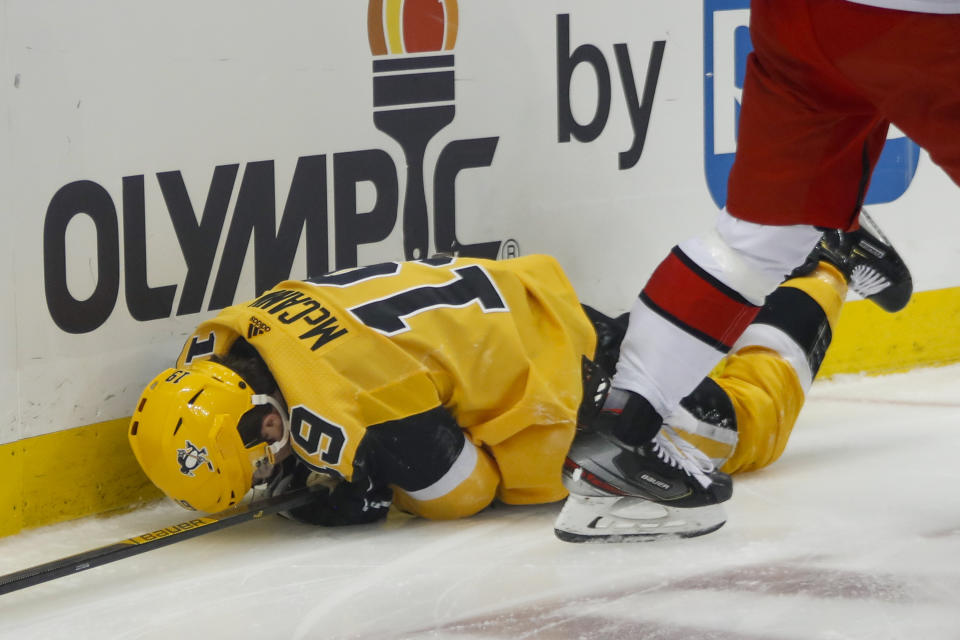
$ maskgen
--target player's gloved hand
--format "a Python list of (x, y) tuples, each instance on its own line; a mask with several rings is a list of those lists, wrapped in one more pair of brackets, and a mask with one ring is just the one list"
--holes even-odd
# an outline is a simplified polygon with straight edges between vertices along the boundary
[(354, 482), (338, 481), (322, 474), (315, 473), (301, 464), (286, 465), (281, 475), (270, 484), (270, 495), (279, 495), (309, 485), (314, 487), (316, 498), (306, 505), (280, 513), (285, 517), (305, 523), (327, 526), (339, 526), (375, 522), (387, 516), (392, 500), (392, 490), (385, 486), (376, 487), (368, 477), (361, 478)]
[(302, 521), (325, 526), (337, 526), (375, 522), (386, 517), (392, 502), (392, 490), (387, 487), (375, 487), (369, 479), (364, 479), (357, 482), (340, 482), (330, 491), (325, 500), (320, 500), (291, 511), (293, 517)]

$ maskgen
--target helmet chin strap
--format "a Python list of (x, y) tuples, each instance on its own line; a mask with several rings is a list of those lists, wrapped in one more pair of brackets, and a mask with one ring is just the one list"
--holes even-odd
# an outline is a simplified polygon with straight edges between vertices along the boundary
[(279, 452), (289, 441), (290, 432), (289, 419), (285, 410), (278, 401), (273, 396), (264, 394), (256, 394), (251, 397), (251, 402), (256, 405), (270, 404), (277, 411), (282, 421), (283, 429), (283, 434), (280, 440), (267, 446), (269, 463), (273, 464), (276, 456)]

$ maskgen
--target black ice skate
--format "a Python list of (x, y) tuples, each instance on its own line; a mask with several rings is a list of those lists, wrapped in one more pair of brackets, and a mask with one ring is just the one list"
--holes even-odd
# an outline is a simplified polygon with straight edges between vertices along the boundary
[(855, 231), (846, 232), (835, 230), (825, 232), (808, 260), (808, 264), (812, 262), (811, 271), (817, 260), (823, 260), (837, 267), (845, 276), (851, 289), (864, 298), (870, 300), (888, 312), (897, 312), (907, 305), (912, 294), (912, 278), (909, 270), (898, 254), (873, 220), (865, 211), (861, 211), (860, 218), (861, 228)]
[(615, 389), (614, 394), (623, 394), (629, 397), (622, 410), (603, 409), (590, 426), (578, 432), (565, 463), (564, 483), (571, 494), (558, 517), (554, 531), (560, 539), (573, 542), (641, 541), (666, 536), (691, 537), (714, 531), (725, 523), (725, 515), (721, 504), (732, 496), (732, 480), (727, 474), (717, 471), (710, 459), (680, 437), (669, 426), (662, 426), (651, 439), (636, 443), (628, 442), (617, 434), (624, 429), (623, 421), (635, 419), (637, 403), (649, 406), (642, 397)]

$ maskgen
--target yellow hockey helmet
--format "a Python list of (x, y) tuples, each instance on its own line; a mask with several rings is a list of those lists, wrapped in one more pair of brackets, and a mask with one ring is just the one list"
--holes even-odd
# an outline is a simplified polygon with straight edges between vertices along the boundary
[(235, 372), (222, 364), (201, 360), (184, 369), (167, 369), (154, 378), (146, 387), (132, 416), (128, 436), (131, 447), (140, 465), (150, 480), (168, 496), (185, 507), (206, 512), (219, 511), (239, 502), (252, 487), (255, 469), (272, 462), (275, 446), (259, 440), (245, 445), (238, 428), (241, 418), (250, 410), (264, 404), (278, 405), (273, 398), (255, 394), (252, 388)]

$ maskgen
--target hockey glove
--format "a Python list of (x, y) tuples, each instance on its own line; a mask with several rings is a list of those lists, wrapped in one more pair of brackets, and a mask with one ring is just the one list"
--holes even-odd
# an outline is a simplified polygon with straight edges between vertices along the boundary
[(316, 498), (306, 505), (281, 513), (284, 517), (309, 524), (328, 526), (338, 526), (371, 523), (385, 518), (392, 502), (392, 490), (385, 486), (377, 487), (366, 477), (355, 482), (337, 481), (328, 476), (314, 472), (298, 462), (277, 480), (271, 483), (270, 495), (279, 495), (308, 485), (315, 486)]

